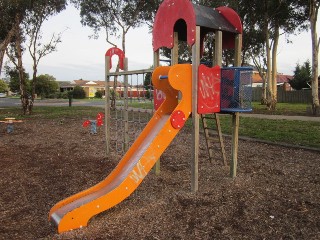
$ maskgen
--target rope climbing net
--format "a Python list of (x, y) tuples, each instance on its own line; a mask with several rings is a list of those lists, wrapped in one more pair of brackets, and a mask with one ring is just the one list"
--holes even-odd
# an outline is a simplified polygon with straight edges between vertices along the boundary
[(119, 153), (124, 153), (132, 144), (139, 135), (151, 118), (154, 111), (153, 96), (153, 88), (151, 79), (152, 69), (142, 70), (113, 73), (108, 74), (108, 89), (110, 97), (110, 143), (111, 151), (115, 151)]

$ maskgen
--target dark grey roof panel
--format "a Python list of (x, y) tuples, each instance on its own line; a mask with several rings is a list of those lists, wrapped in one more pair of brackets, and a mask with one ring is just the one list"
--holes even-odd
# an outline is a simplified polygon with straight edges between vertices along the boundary
[(193, 4), (196, 17), (196, 24), (197, 26), (209, 28), (215, 30), (219, 30), (234, 33), (238, 33), (232, 25), (216, 10), (212, 8), (200, 5), (194, 4)]

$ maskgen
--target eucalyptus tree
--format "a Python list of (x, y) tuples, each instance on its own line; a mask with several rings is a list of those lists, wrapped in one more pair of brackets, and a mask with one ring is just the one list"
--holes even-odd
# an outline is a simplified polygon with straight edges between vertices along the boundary
[(8, 2), (2, 1), (0, 1), (0, 75), (2, 71), (2, 69), (3, 61), (6, 50), (7, 47), (11, 40), (13, 36), (13, 25), (15, 14), (11, 11), (10, 6)]
[[(266, 96), (262, 96), (262, 103), (267, 102), (268, 109), (272, 110), (276, 108), (277, 98), (277, 60), (279, 39), (282, 34), (288, 36), (291, 34), (296, 34), (306, 29), (306, 16), (303, 8), (299, 5), (297, 1), (281, 0), (241, 0), (239, 6), (241, 14), (239, 15), (243, 16), (244, 26), (244, 35), (250, 37), (250, 49), (248, 52), (256, 66), (258, 67), (261, 76), (266, 78), (267, 86)], [(266, 75), (262, 74), (264, 70), (266, 70)], [(244, 39), (244, 43), (249, 42)]]
[[(154, 1), (135, 0), (136, 1), (118, 0), (71, 0), (75, 5), (76, 7), (80, 9), (81, 23), (85, 26), (92, 28), (94, 33), (93, 36), (97, 39), (103, 29), (105, 31), (107, 43), (115, 47), (117, 46), (116, 41), (117, 39), (121, 39), (121, 48), (124, 53), (126, 52), (126, 35), (130, 29), (133, 29), (139, 27), (146, 22), (146, 18), (152, 17), (152, 12), (148, 13)], [(115, 108), (115, 92), (113, 91), (111, 95), (111, 107)], [(117, 87), (117, 78), (114, 79), (114, 89)], [(116, 71), (119, 71), (119, 66), (117, 66)]]
[(44, 22), (48, 20), (52, 16), (57, 14), (65, 9), (67, 3), (66, 0), (37, 0), (33, 7), (27, 11), (23, 22), (22, 26), (25, 31), (26, 37), (27, 38), (26, 43), (29, 52), (32, 59), (33, 65), (33, 71), (31, 85), (31, 91), (29, 103), (28, 108), (28, 112), (31, 113), (33, 106), (36, 91), (37, 79), (37, 71), (40, 60), (44, 57), (53, 52), (57, 50), (57, 46), (61, 41), (61, 32), (57, 34), (53, 33), (49, 41), (44, 44), (42, 40), (42, 35), (43, 35), (41, 30)]
[[(21, 24), (25, 16), (27, 10), (33, 7), (33, 1), (15, 0), (5, 0), (1, 3), (3, 4), (2, 9), (4, 15), (5, 15), (2, 29), (5, 29), (5, 33), (4, 33), (7, 43), (2, 46), (8, 56), (14, 65), (17, 70), (19, 74), (20, 88), (20, 96), (23, 112), (23, 114), (26, 114), (28, 110), (29, 100), (27, 89), (27, 81), (25, 75), (25, 71), (23, 65), (22, 57), (23, 53), (23, 46), (24, 38), (22, 29)], [(9, 45), (11, 48), (7, 49)]]
[[(318, 38), (317, 31), (317, 21), (320, 4), (320, 0), (308, 0), (308, 4), (306, 7), (310, 24), (311, 35), (312, 45), (312, 76), (311, 80), (312, 92), (312, 104), (313, 114), (316, 115), (320, 115), (319, 93), (318, 67), (319, 65), (318, 58), (319, 54), (319, 50), (320, 38)], [(306, 2), (302, 1), (302, 4)]]
[(95, 38), (98, 38), (102, 30), (104, 30), (106, 35), (106, 41), (113, 46), (117, 46), (116, 39), (121, 38), (122, 41), (121, 46), (122, 49), (125, 53), (126, 47), (125, 45), (126, 41), (126, 35), (130, 29), (132, 29), (141, 26), (145, 21), (144, 19), (146, 14), (145, 11), (148, 7), (149, 4), (148, 1), (140, 0), (135, 1), (117, 0), (71, 0), (75, 5), (76, 7), (80, 9), (81, 23), (85, 26), (87, 26), (93, 29)]
[[(34, 57), (39, 62), (38, 60), (50, 51), (50, 47), (46, 46), (40, 57), (38, 50), (41, 46), (38, 40), (41, 38), (40, 29), (43, 22), (46, 18), (41, 21), (37, 18), (41, 15), (49, 16), (56, 12), (60, 11), (66, 3), (66, 1), (58, 0), (50, 0), (46, 1), (42, 0), (3, 0), (1, 2), (1, 15), (0, 19), (1, 23), (0, 32), (1, 30), (0, 63), (2, 64), (3, 56), (5, 52), (19, 73), (20, 87), (20, 95), (23, 112), (24, 114), (31, 113), (33, 98), (30, 102), (30, 93), (27, 88), (27, 82), (23, 65), (23, 54), (25, 50), (24, 45), (26, 38), (26, 34), (31, 34), (30, 39), (33, 39), (33, 42), (29, 48), (34, 50)], [(50, 6), (53, 8), (45, 8)], [(39, 29), (34, 31), (31, 29)]]
[(2, 69), (3, 61), (6, 50), (9, 43), (13, 41), (13, 39), (17, 33), (15, 31), (17, 27), (22, 21), (24, 14), (26, 10), (30, 5), (30, 1), (18, 0), (1, 0), (0, 3), (0, 75)]

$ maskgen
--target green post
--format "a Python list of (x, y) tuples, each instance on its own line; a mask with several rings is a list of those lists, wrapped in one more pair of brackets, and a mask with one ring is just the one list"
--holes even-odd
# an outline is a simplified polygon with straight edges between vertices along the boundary
[(71, 91), (69, 91), (68, 94), (69, 103), (69, 107), (73, 106), (72, 105), (73, 92)]

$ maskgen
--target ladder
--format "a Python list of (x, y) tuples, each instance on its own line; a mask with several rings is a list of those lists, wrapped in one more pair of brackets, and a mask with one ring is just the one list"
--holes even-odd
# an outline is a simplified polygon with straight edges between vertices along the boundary
[[(222, 159), (224, 166), (227, 166), (226, 154), (221, 129), (219, 116), (216, 112), (212, 114), (206, 114), (208, 115), (201, 114), (201, 120), (204, 131), (205, 138), (210, 161), (212, 161), (214, 157), (214, 149), (215, 149), (219, 148), (215, 145), (219, 143)], [(214, 128), (214, 124), (211, 128), (208, 124), (209, 120), (210, 121), (213, 120), (216, 128)]]

